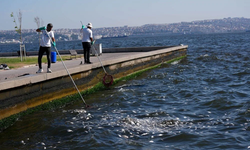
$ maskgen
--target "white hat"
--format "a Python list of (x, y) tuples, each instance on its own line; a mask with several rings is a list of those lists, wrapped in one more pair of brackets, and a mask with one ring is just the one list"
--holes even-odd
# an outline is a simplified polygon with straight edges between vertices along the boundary
[(91, 27), (92, 29), (92, 23), (88, 23), (87, 26), (87, 27)]

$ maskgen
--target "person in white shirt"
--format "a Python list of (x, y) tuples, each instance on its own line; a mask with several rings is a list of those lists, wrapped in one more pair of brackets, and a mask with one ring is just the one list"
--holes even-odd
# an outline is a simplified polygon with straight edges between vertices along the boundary
[(92, 28), (92, 24), (90, 23), (88, 23), (87, 28), (83, 28), (85, 27), (83, 25), (81, 31), (83, 36), (82, 37), (82, 42), (84, 57), (84, 63), (87, 64), (91, 64), (90, 59), (90, 53), (91, 45), (93, 45), (93, 36), (91, 28)]
[[(43, 72), (42, 65), (42, 59), (44, 52), (46, 52), (47, 58), (48, 67), (47, 69), (47, 73), (51, 73), (52, 72), (50, 68), (51, 66), (51, 41), (52, 43), (52, 44), (55, 48), (56, 45), (54, 36), (54, 32), (52, 30), (53, 26), (50, 22), (48, 25), (47, 23), (47, 28), (45, 27), (38, 28), (36, 31), (38, 32), (42, 32), (42, 35), (41, 42), (38, 55), (38, 59), (39, 69), (36, 73), (41, 73)], [(51, 40), (52, 38), (52, 41)]]

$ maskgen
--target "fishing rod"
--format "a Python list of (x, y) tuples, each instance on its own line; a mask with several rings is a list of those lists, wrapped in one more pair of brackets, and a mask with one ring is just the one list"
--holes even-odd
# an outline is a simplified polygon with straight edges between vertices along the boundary
[(82, 28), (84, 28), (84, 26), (82, 22), (83, 21), (80, 21), (82, 25)]
[(103, 84), (108, 87), (112, 85), (113, 81), (113, 76), (108, 74), (103, 65), (101, 60), (100, 59), (96, 49), (94, 45), (94, 44), (96, 40), (94, 40), (93, 43), (94, 50), (97, 57), (105, 73), (105, 76), (103, 78)]
[(97, 57), (105, 73), (106, 75), (107, 73), (99, 57), (95, 47), (94, 44), (96, 40), (94, 40), (93, 43), (94, 50)]
[[(84, 26), (82, 22), (83, 21), (80, 21), (82, 26), (82, 27), (81, 31), (84, 27)], [(81, 60), (80, 65), (82, 65), (83, 64), (83, 60), (81, 56), (82, 62)]]
[[(77, 87), (77, 86), (74, 81), (67, 68), (63, 60), (62, 59), (62, 58), (59, 52), (56, 47), (55, 45), (54, 47), (55, 49), (58, 54), (58, 55), (60, 58), (62, 63), (70, 78), (75, 87), (78, 92), (78, 93), (80, 96), (82, 100), (86, 107), (91, 107), (88, 105), (87, 104), (83, 98), (78, 88)], [(46, 30), (45, 31), (51, 42), (53, 42), (52, 39)]]

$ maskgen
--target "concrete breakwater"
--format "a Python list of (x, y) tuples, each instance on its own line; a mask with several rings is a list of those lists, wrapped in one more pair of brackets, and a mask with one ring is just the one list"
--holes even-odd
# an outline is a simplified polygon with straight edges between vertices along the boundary
[[(127, 48), (101, 48), (102, 53), (110, 53), (127, 52), (144, 52), (151, 51), (159, 49), (162, 49), (163, 47), (139, 47), (141, 48), (135, 47), (129, 47)], [(20, 56), (20, 51), (15, 51), (17, 52), (4, 52), (0, 53), (0, 57), (11, 57)], [(38, 51), (26, 51), (26, 56), (38, 56)], [(70, 50), (59, 50), (59, 53), (62, 55), (71, 55)], [(74, 51), (78, 52), (76, 53), (79, 54), (83, 54), (83, 50), (82, 49), (78, 49)], [(98, 52), (100, 48), (100, 46), (99, 44), (95, 44), (95, 47)], [(165, 47), (163, 48), (169, 48), (174, 46), (163, 46)]]
[[(61, 62), (58, 62), (52, 65), (52, 73), (47, 73), (35, 74), (38, 68), (37, 66), (5, 71), (0, 71), (0, 119), (3, 119), (35, 107), (69, 95), (75, 94), (77, 93), (68, 75)], [(169, 46), (165, 47), (147, 47), (129, 48), (124, 48), (110, 49), (105, 52), (103, 48), (103, 53), (100, 57), (103, 65), (108, 73), (112, 75), (116, 79), (124, 77), (132, 73), (154, 66), (173, 59), (185, 56), (188, 46)], [(81, 59), (76, 59), (64, 62), (68, 69), (80, 91), (84, 91), (91, 88), (101, 81), (105, 73), (104, 72), (100, 63), (96, 57), (91, 57), (92, 64), (79, 65)], [(46, 63), (42, 66), (46, 67)]]

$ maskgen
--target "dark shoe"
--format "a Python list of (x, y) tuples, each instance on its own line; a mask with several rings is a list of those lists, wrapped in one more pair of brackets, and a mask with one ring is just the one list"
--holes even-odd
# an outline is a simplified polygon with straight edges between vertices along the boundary
[(39, 69), (36, 73), (42, 73), (43, 71), (43, 69)]
[(47, 70), (47, 73), (52, 73), (51, 69), (49, 67)]
[(87, 62), (87, 64), (92, 64), (92, 62)]

